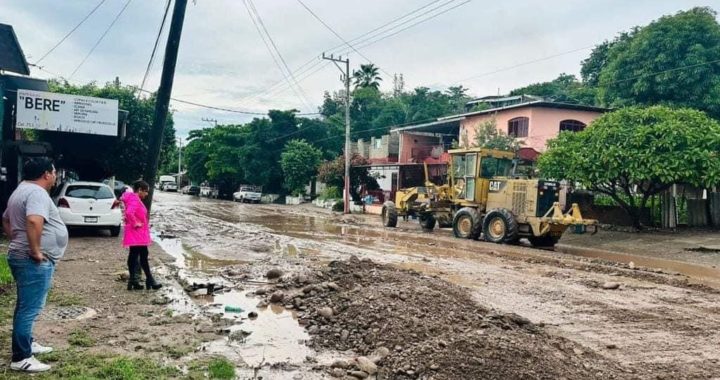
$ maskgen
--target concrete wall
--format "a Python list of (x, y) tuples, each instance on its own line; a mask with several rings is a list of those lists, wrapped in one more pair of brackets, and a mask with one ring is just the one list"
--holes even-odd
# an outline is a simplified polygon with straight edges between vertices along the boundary
[(399, 135), (401, 151), (399, 152), (398, 161), (400, 163), (416, 163), (412, 156), (413, 150), (417, 148), (426, 149), (429, 147), (440, 145), (440, 138), (433, 136), (416, 135), (408, 133), (400, 133)]
[(376, 162), (397, 162), (399, 147), (399, 137), (396, 133), (391, 135), (384, 135), (378, 138), (373, 137), (368, 145), (369, 145), (369, 160)]
[(482, 123), (495, 117), (496, 125), (498, 129), (506, 134), (508, 133), (508, 122), (517, 117), (529, 117), (528, 136), (525, 138), (519, 138), (519, 140), (524, 142), (523, 147), (529, 147), (541, 152), (545, 150), (546, 141), (557, 136), (559, 131), (560, 122), (564, 120), (576, 120), (584, 123), (588, 125), (595, 119), (602, 114), (598, 112), (584, 111), (539, 107), (525, 107), (501, 111), (493, 114), (486, 114), (467, 117), (465, 120), (461, 121), (459, 141), (462, 145), (465, 140), (462, 136), (467, 135), (467, 140), (472, 145), (474, 142), (476, 134), (476, 128)]

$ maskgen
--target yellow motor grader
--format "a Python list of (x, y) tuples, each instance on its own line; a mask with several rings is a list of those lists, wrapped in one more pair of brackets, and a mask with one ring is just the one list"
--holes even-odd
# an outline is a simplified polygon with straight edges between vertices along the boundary
[(578, 204), (573, 204), (567, 213), (562, 212), (559, 202), (559, 182), (525, 178), (513, 175), (515, 153), (481, 148), (464, 148), (449, 151), (450, 159), (447, 184), (437, 185), (428, 180), (427, 166), (425, 170), (425, 186), (402, 189), (396, 192), (395, 201), (385, 201), (382, 211), (383, 226), (396, 228), (398, 217), (416, 216), (424, 229), (432, 230), (438, 222), (441, 227), (452, 227), (455, 237), (478, 240), (481, 236), (488, 242), (512, 244), (525, 236), (534, 246), (553, 246), (569, 226), (577, 233), (583, 233), (590, 229), (597, 232), (597, 220), (583, 219)]

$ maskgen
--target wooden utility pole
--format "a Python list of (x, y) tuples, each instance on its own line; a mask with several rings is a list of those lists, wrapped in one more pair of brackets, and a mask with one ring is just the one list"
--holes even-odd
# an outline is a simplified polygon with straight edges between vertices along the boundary
[(149, 211), (151, 207), (154, 190), (155, 178), (157, 174), (159, 155), (162, 143), (172, 89), (179, 47), (187, 3), (187, 0), (175, 0), (172, 18), (166, 47), (163, 67), (160, 86), (158, 90), (156, 99), (154, 119), (150, 135), (147, 165), (144, 174), (144, 180), (150, 185), (149, 196), (144, 200)]
[[(322, 58), (333, 62), (342, 73), (341, 80), (343, 80), (345, 85), (345, 125), (346, 129), (345, 134), (345, 147), (344, 151), (345, 161), (344, 196), (344, 214), (350, 214), (349, 204), (350, 192), (350, 166), (351, 162), (350, 139), (350, 86), (349, 59), (342, 60), (342, 56), (336, 58), (331, 54), (328, 58), (324, 52)], [(345, 69), (341, 68), (338, 64), (338, 62), (345, 64)]]

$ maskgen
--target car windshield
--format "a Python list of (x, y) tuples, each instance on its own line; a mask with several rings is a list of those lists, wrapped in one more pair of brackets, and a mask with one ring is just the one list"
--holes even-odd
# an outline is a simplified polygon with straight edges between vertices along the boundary
[(113, 193), (109, 188), (105, 186), (95, 185), (70, 185), (65, 192), (67, 197), (75, 198), (90, 199), (111, 199), (115, 198)]

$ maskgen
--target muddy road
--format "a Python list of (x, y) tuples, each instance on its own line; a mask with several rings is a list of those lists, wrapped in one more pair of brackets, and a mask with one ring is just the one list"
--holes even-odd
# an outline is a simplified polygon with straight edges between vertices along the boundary
[[(714, 281), (653, 268), (639, 268), (607, 261), (521, 247), (510, 247), (453, 238), (449, 230), (421, 231), (417, 223), (401, 223), (398, 229), (382, 229), (378, 217), (358, 215), (342, 216), (308, 206), (251, 205), (203, 199), (174, 194), (158, 193), (153, 208), (153, 226), (159, 245), (176, 258), (175, 265), (185, 282), (200, 281), (230, 282), (237, 275), (233, 291), (213, 297), (195, 297), (174, 302), (176, 309), (200, 312), (232, 306), (253, 310), (259, 301), (247, 295), (262, 286), (262, 276), (268, 269), (279, 268), (287, 275), (310, 272), (335, 260), (346, 260), (352, 256), (437, 277), (465, 288), (475, 303), (499, 313), (514, 313), (541, 327), (549, 334), (566, 339), (576, 345), (573, 353), (614, 363), (620, 368), (620, 378), (714, 378), (720, 376), (720, 294)], [(246, 321), (229, 329), (249, 336), (238, 343), (229, 338), (208, 344), (205, 349), (233, 357), (251, 367), (270, 363), (278, 373), (265, 378), (281, 378), (284, 372), (290, 378), (315, 378), (302, 371), (311, 355), (313, 363), (333, 360), (346, 354), (325, 350), (313, 351), (307, 343), (310, 336), (298, 323), (296, 311), (273, 305), (263, 310), (256, 322)], [(228, 268), (243, 268), (237, 273), (228, 273)], [(282, 372), (284, 366), (293, 369)]]

